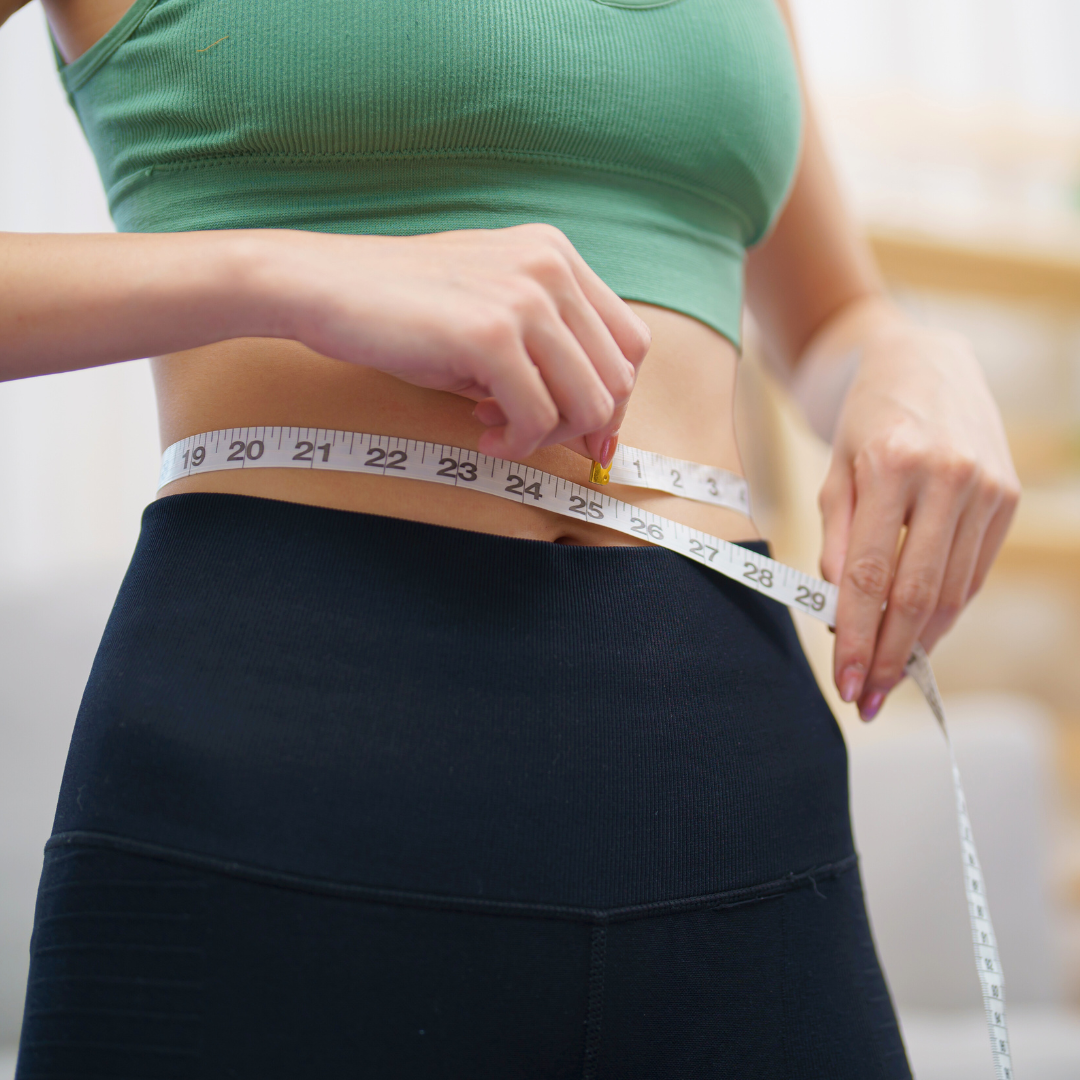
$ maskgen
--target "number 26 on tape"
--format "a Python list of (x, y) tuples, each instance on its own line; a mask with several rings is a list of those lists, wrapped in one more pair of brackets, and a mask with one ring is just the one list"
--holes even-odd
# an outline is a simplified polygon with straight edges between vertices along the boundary
[(662, 540), (664, 535), (662, 530), (659, 525), (652, 523), (647, 525), (643, 519), (636, 517), (631, 517), (631, 532), (646, 535), (655, 540)]

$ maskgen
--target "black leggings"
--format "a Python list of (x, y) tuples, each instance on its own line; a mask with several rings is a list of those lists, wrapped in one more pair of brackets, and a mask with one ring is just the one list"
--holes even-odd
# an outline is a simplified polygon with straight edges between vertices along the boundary
[(78, 718), (39, 896), (17, 1080), (161, 1077), (555, 1078), (910, 1078), (864, 911), (848, 821), (845, 750), (782, 608), (675, 555), (655, 548), (570, 548), (236, 496), (183, 495), (153, 505), (96, 661)]

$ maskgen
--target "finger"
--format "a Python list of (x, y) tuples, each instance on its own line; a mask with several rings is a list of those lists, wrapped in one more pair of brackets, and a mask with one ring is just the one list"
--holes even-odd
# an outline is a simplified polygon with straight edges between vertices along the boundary
[(919, 634), (919, 640), (928, 653), (951, 627), (972, 594), (972, 584), (988, 530), (1000, 505), (1000, 498), (994, 493), (977, 497), (960, 517), (935, 610)]
[(585, 297), (604, 325), (625, 359), (637, 370), (645, 358), (651, 343), (651, 332), (647, 324), (591, 268), (567, 240), (567, 254), (575, 277)]
[(505, 458), (523, 457), (533, 452), (545, 436), (559, 424), (559, 410), (549, 392), (543, 376), (516, 339), (491, 360), (490, 369), (482, 380), (507, 418), (506, 424), (490, 427), (481, 434), (478, 446), (482, 453)]
[[(472, 414), (485, 426), (492, 427), (505, 425), (507, 421), (505, 414), (494, 398), (487, 398), (478, 402)], [(540, 445), (545, 446), (560, 443), (586, 457), (593, 457), (592, 452), (586, 444), (586, 436), (563, 437), (565, 426), (559, 425), (543, 439)], [(614, 455), (614, 446), (610, 450), (610, 456)], [(617, 435), (612, 438), (617, 446)], [(595, 458), (607, 464), (602, 457)]]
[(872, 662), (882, 611), (892, 581), (900, 532), (907, 514), (908, 494), (901, 480), (887, 478), (878, 471), (873, 475), (856, 479), (856, 495), (847, 554), (840, 577), (836, 624), (835, 677), (843, 701), (854, 701), (861, 695)]
[(823, 528), (823, 545), (820, 563), (823, 577), (828, 581), (835, 584), (840, 580), (848, 548), (855, 500), (854, 486), (847, 463), (834, 463), (819, 496), (819, 506), (822, 514)]
[(488, 427), (502, 426), (507, 423), (506, 415), (495, 399), (489, 397), (479, 401), (473, 411), (473, 416), (481, 423)]
[[(617, 438), (636, 379), (638, 369), (646, 354), (651, 340), (647, 326), (588, 266), (569, 242), (565, 240), (565, 251), (574, 272), (568, 281), (565, 277), (552, 278), (547, 284), (562, 319), (581, 347), (611, 396), (615, 409), (610, 419), (597, 430), (585, 433), (584, 453), (606, 466), (610, 464), (617, 444)], [(616, 341), (611, 327), (622, 333), (623, 343)], [(580, 432), (568, 431), (567, 435), (572, 438)], [(631, 332), (627, 332), (628, 318)]]
[(448, 391), (458, 396), (464, 397), (475, 402), (479, 402), (489, 398), (490, 391), (487, 387), (475, 382), (471, 382)]
[(966, 599), (967, 601), (981, 588), (986, 576), (1004, 541), (1016, 510), (1019, 498), (1019, 487), (1008, 487), (1003, 490), (1001, 501), (985, 533), (976, 566)]
[[(609, 393), (620, 395), (610, 420), (597, 430), (583, 435), (569, 422), (562, 423), (541, 441), (541, 447), (563, 442), (581, 455), (592, 458), (607, 466), (615, 455), (619, 440), (619, 433), (633, 387), (634, 369), (622, 356), (604, 325), (593, 311), (591, 320), (582, 319), (578, 322), (592, 322), (596, 337), (592, 339), (594, 352), (598, 349), (607, 350), (607, 372), (624, 372), (627, 380), (617, 386), (612, 390), (610, 380), (606, 385)], [(487, 427), (495, 427), (507, 422), (495, 399), (488, 399), (477, 404), (472, 415)]]
[[(612, 397), (614, 408), (610, 418), (597, 429), (584, 434), (584, 447), (586, 455), (608, 467), (614, 455), (618, 437), (637, 376), (637, 366), (627, 360), (617, 345), (608, 328), (582, 294), (571, 303), (559, 305), (566, 324), (582, 347)], [(563, 442), (579, 433), (568, 431), (555, 441)]]
[(615, 410), (615, 402), (584, 349), (552, 307), (549, 317), (530, 318), (523, 337), (526, 350), (539, 371), (549, 392), (559, 411), (564, 438), (597, 432), (611, 421)]
[(886, 694), (900, 681), (915, 642), (936, 608), (963, 503), (957, 500), (955, 488), (935, 484), (919, 500), (911, 517), (889, 594), (869, 671), (859, 701), (863, 719), (871, 719), (878, 712)]
[(574, 435), (568, 425), (561, 425), (548, 435), (541, 444), (543, 446), (561, 444), (591, 460), (600, 462), (605, 468), (609, 467), (617, 449), (621, 424), (625, 414), (626, 406), (615, 410), (612, 420), (598, 431), (584, 435)]
[(585, 453), (591, 460), (598, 461), (605, 468), (610, 467), (618, 444), (619, 431), (625, 412), (625, 407), (617, 410), (611, 421), (598, 432), (591, 433), (583, 437)]
[(607, 326), (574, 278), (569, 289), (555, 299), (560, 316), (579, 343), (617, 405), (624, 405), (629, 399), (634, 387), (638, 365), (628, 361)]

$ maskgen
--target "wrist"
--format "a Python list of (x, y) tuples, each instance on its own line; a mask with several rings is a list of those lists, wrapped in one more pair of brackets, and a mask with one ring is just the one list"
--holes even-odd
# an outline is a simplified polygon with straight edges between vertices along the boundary
[(224, 316), (230, 324), (230, 337), (259, 337), (297, 339), (303, 309), (310, 306), (310, 287), (305, 288), (306, 280), (301, 266), (308, 261), (306, 235), (297, 231), (261, 229), (232, 231), (222, 234), (222, 252), (217, 267), (221, 299), (228, 312)]
[(872, 294), (850, 302), (833, 314), (813, 335), (792, 370), (789, 389), (814, 432), (826, 441), (831, 442), (845, 397), (860, 368), (864, 352), (871, 341), (892, 333), (907, 323), (906, 317), (884, 294)]
[[(340, 274), (329, 269), (333, 266), (346, 269), (354, 288), (350, 297), (359, 304), (367, 292), (361, 272), (371, 253), (386, 238), (367, 236), (343, 236), (295, 230), (268, 230), (237, 231), (234, 252), (243, 300), (239, 308), (252, 327), (244, 336), (287, 338), (317, 347), (324, 327), (339, 315), (343, 292)], [(348, 243), (347, 260), (342, 260), (341, 245)]]

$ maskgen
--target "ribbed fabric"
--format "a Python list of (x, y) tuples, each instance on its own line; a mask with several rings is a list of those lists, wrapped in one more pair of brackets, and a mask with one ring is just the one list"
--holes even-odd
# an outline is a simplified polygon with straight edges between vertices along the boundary
[(134, 232), (265, 226), (359, 233), (406, 234), (545, 221), (562, 228), (594, 269), (622, 296), (681, 310), (738, 341), (743, 250), (762, 236), (784, 199), (796, 162), (800, 118), (798, 88), (787, 37), (772, 0), (678, 0), (664, 4), (586, 0), (367, 0), (311, 0), (301, 9), (286, 0), (138, 0), (117, 26), (61, 74), (99, 163), (117, 227)]
[(396, 1080), (911, 1080), (891, 1003), (876, 958), (854, 864), (753, 903), (717, 903), (606, 923), (391, 903), (251, 880), (231, 866), (212, 868), (83, 840), (65, 838), (47, 849), (31, 948), (30, 977), (16, 1080), (288, 1080), (337, 1077)]
[(38, 898), (17, 1080), (350, 1076), (388, 1080), (911, 1080), (867, 921), (848, 821), (845, 745), (808, 669), (786, 608), (658, 547), (571, 547), (229, 494), (182, 494), (153, 503), (97, 656), (76, 724)]
[(512, 539), (368, 515), (224, 494), (183, 494), (148, 506), (141, 537), (94, 664), (74, 732), (53, 831), (107, 834), (269, 871), (380, 890), (378, 895), (603, 911), (754, 889), (851, 858), (845, 744), (808, 668), (786, 608), (671, 552), (651, 547), (579, 547)]

